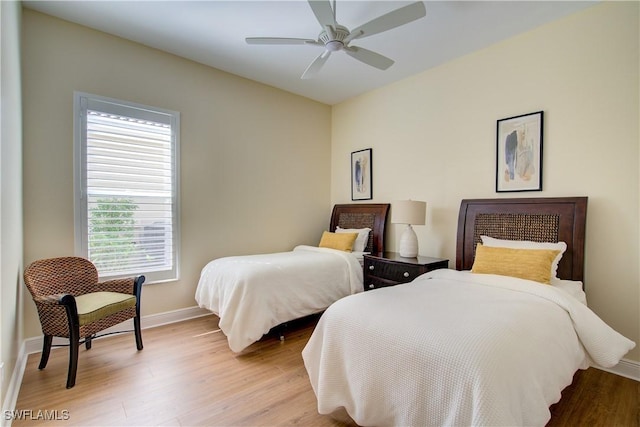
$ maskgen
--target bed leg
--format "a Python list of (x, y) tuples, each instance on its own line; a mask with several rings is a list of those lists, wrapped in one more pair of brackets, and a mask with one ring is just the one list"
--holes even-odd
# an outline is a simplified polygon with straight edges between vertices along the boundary
[(278, 327), (276, 329), (277, 334), (278, 333), (279, 340), (282, 342), (286, 341), (285, 340), (285, 331), (287, 327), (287, 323), (285, 323), (278, 325)]

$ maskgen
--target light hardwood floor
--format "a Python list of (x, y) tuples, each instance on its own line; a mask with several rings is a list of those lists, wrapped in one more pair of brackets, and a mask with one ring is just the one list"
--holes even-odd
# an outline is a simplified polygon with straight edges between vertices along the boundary
[[(301, 351), (315, 326), (315, 318), (291, 325), (283, 343), (274, 336), (265, 337), (238, 356), (231, 352), (222, 332), (212, 332), (217, 326), (216, 316), (208, 316), (143, 331), (144, 351), (137, 352), (132, 334), (117, 335), (94, 341), (93, 348), (88, 351), (81, 347), (76, 387), (66, 390), (67, 348), (59, 348), (52, 351), (48, 366), (43, 371), (37, 370), (40, 354), (29, 356), (16, 407), (27, 419), (13, 421), (13, 427), (39, 425), (92, 426), (126, 426), (161, 425), (202, 426), (270, 426), (299, 425), (330, 426), (355, 425), (350, 419), (343, 417), (338, 420), (317, 413), (316, 400), (302, 362)], [(566, 389), (560, 402), (552, 407), (552, 419), (548, 426), (638, 426), (640, 414), (640, 383), (592, 368), (577, 373), (573, 384)], [(59, 420), (46, 421), (45, 416)]]

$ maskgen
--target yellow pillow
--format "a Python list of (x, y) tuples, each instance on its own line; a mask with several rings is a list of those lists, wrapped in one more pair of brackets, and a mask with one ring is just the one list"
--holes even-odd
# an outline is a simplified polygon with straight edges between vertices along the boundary
[(471, 270), (474, 273), (494, 274), (514, 277), (531, 280), (545, 284), (550, 284), (551, 270), (551, 265), (560, 251), (556, 250), (538, 249), (518, 249), (483, 246), (479, 243), (476, 248), (476, 253), (474, 263)]
[(357, 237), (359, 233), (336, 233), (324, 231), (322, 237), (318, 247), (322, 247), (340, 250), (350, 252), (352, 251), (353, 244)]

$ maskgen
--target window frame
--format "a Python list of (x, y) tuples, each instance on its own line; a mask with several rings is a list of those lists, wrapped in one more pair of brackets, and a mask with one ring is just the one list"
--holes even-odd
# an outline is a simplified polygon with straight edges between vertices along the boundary
[[(74, 145), (73, 149), (74, 159), (73, 163), (74, 183), (74, 235), (76, 256), (88, 258), (88, 238), (89, 232), (87, 182), (87, 109), (91, 109), (141, 119), (146, 119), (158, 122), (167, 122), (171, 125), (172, 177), (172, 201), (171, 205), (173, 238), (173, 268), (169, 270), (151, 270), (138, 273), (146, 277), (145, 284), (160, 283), (180, 280), (180, 256), (181, 252), (180, 211), (180, 112), (87, 93), (74, 90)], [(105, 274), (104, 279), (114, 279), (130, 276), (132, 274)], [(161, 116), (165, 120), (157, 120)], [(98, 104), (101, 108), (95, 108)]]

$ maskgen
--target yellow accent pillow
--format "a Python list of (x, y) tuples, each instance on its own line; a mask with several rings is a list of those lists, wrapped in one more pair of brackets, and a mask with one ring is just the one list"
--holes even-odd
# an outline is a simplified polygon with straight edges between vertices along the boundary
[(322, 236), (319, 245), (321, 247), (335, 249), (349, 252), (353, 252), (352, 251), (353, 244), (357, 237), (359, 233), (336, 233), (325, 231)]
[(534, 281), (545, 284), (550, 284), (551, 272), (551, 266), (555, 258), (560, 251), (556, 250), (540, 249), (521, 249), (490, 247), (478, 244), (476, 248), (475, 260), (471, 270), (472, 273), (494, 274), (515, 277)]

